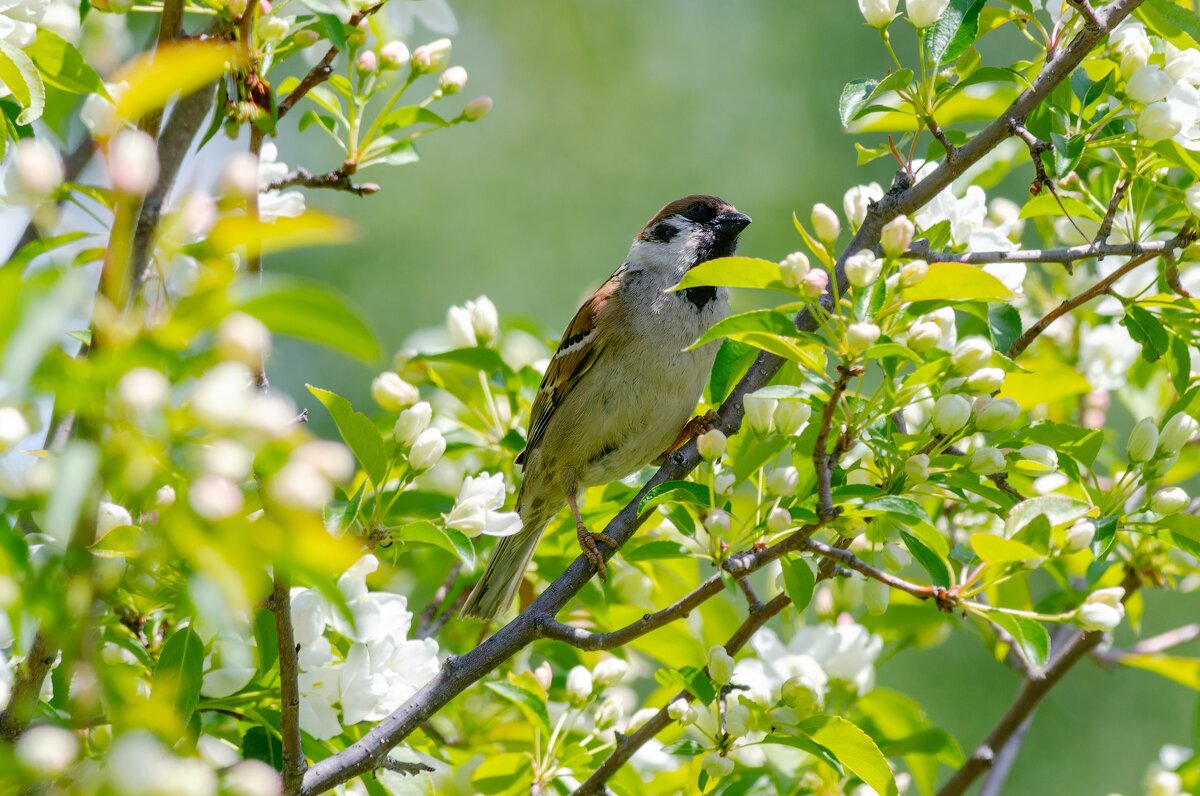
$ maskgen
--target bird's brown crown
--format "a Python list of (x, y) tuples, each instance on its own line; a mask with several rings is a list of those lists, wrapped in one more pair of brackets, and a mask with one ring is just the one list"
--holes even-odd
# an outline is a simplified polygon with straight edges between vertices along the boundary
[(687, 196), (670, 202), (660, 209), (649, 221), (638, 238), (644, 237), (646, 230), (653, 228), (655, 224), (663, 219), (676, 214), (684, 213), (694, 204), (698, 203), (706, 205), (713, 210), (713, 215), (716, 216), (726, 212), (735, 211), (734, 207), (719, 197), (709, 195), (698, 194)]

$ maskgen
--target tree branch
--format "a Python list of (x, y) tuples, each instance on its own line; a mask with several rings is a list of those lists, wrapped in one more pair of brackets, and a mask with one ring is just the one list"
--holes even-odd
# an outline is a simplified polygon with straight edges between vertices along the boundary
[[(547, 618), (553, 618), (574, 597), (596, 570), (590, 561), (580, 555), (556, 580), (548, 585), (530, 607), (473, 650), (460, 657), (447, 659), (439, 673), (390, 715), (347, 748), (311, 766), (305, 773), (301, 793), (309, 796), (331, 788), (372, 769), (393, 748), (437, 710), (539, 636), (539, 628)], [(958, 149), (958, 157), (943, 162), (917, 184), (901, 172), (886, 195), (872, 205), (854, 237), (838, 259), (831, 282), (843, 293), (848, 285), (843, 267), (848, 254), (877, 245), (883, 225), (899, 214), (908, 215), (928, 203), (966, 170), (1011, 135), (1010, 120), (1024, 121), (1083, 60), (1105, 35), (1136, 8), (1143, 0), (1115, 0), (1100, 13), (1101, 30), (1083, 29), (1010, 105), (1006, 112)], [(680, 480), (701, 461), (693, 441), (671, 455), (631, 502), (617, 514), (603, 531), (623, 545), (642, 524), (636, 508), (650, 489), (669, 480)], [(717, 426), (729, 436), (741, 428), (743, 396), (766, 385), (784, 363), (780, 357), (764, 352), (758, 356), (721, 407)], [(801, 312), (795, 324), (800, 330), (813, 331), (818, 327), (812, 311)], [(752, 619), (765, 619), (774, 600)], [(606, 545), (601, 549), (606, 558), (613, 554)]]
[[(1014, 701), (982, 743), (977, 747), (971, 756), (937, 792), (937, 796), (960, 796), (987, 770), (996, 762), (997, 757), (1018, 732), (1022, 725), (1049, 691), (1054, 688), (1074, 665), (1087, 656), (1105, 639), (1105, 633), (1097, 631), (1079, 631), (1059, 651), (1040, 676), (1032, 673), (1026, 677)], [(1129, 569), (1123, 584), (1125, 591), (1124, 599), (1128, 599), (1140, 585), (1137, 573)]]
[(318, 189), (328, 189), (348, 192), (360, 196), (372, 195), (380, 190), (379, 185), (374, 183), (366, 183), (354, 184), (350, 178), (354, 170), (345, 165), (333, 171), (319, 175), (314, 175), (302, 167), (298, 167), (280, 180), (270, 185), (267, 190), (280, 190), (294, 186)]
[(1098, 662), (1107, 665), (1119, 664), (1126, 657), (1134, 656), (1160, 654), (1180, 646), (1200, 640), (1200, 623), (1191, 623), (1142, 640), (1125, 650), (1118, 649), (1098, 650), (1092, 653), (1092, 657)]
[[(330, 47), (319, 61), (304, 76), (296, 87), (278, 104), (277, 113), (277, 120), (281, 120), (295, 105), (302, 98), (315, 87), (329, 79), (333, 72), (332, 64), (339, 51), (337, 47)], [(385, 0), (352, 15), (346, 23), (348, 27), (353, 28), (382, 8)]]
[(831, 490), (831, 478), (832, 470), (836, 463), (836, 455), (828, 451), (828, 438), (837, 406), (851, 378), (862, 373), (864, 369), (860, 366), (848, 366), (839, 363), (837, 370), (839, 375), (823, 410), (813, 453), (813, 461), (818, 493), (817, 516), (824, 523), (836, 518), (840, 512), (833, 505)]
[(298, 791), (307, 763), (302, 749), (301, 732), (299, 718), (300, 699), (298, 683), (298, 647), (295, 640), (290, 604), (290, 584), (286, 576), (276, 573), (273, 587), (272, 604), (277, 640), (280, 674), (281, 720), (284, 792), (290, 794)]
[(7, 707), (0, 715), (0, 738), (11, 743), (23, 732), (35, 713), (42, 685), (58, 654), (58, 648), (49, 638), (44, 627), (39, 629), (35, 635), (29, 651), (17, 670)]
[(1101, 259), (1107, 256), (1136, 256), (1146, 254), (1167, 255), (1186, 246), (1187, 242), (1177, 236), (1169, 240), (1140, 243), (1109, 244), (1096, 242), (1076, 246), (1051, 249), (969, 252), (960, 253), (931, 251), (926, 240), (922, 239), (914, 242), (906, 257), (923, 259), (930, 263), (947, 262), (974, 264), (1013, 263), (1060, 263), (1066, 265), (1085, 259)]
[(390, 771), (406, 775), (416, 775), (420, 773), (435, 771), (432, 767), (424, 763), (418, 762), (406, 762), (397, 760), (389, 756), (384, 758), (382, 761), (381, 767)]

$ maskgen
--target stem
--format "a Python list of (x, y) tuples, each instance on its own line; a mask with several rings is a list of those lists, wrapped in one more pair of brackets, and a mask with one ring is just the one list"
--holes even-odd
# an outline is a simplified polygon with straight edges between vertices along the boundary
[(281, 721), (284, 792), (290, 794), (298, 792), (307, 763), (302, 748), (299, 714), (300, 700), (298, 681), (298, 651), (293, 629), (290, 606), (290, 582), (286, 576), (276, 573), (274, 580), (272, 607), (277, 638), (280, 675)]

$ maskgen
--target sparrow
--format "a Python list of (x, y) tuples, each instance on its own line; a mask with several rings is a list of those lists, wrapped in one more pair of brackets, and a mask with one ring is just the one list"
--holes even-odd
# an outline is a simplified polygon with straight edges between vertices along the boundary
[(576, 312), (548, 366), (532, 406), (526, 445), (515, 461), (525, 469), (515, 508), (522, 520), (522, 531), (501, 539), (462, 610), (463, 615), (490, 619), (510, 605), (546, 526), (566, 504), (572, 513), (581, 549), (604, 579), (607, 570), (598, 542), (617, 548), (610, 536), (590, 533), (580, 516), (577, 497), (582, 489), (623, 478), (687, 441), (696, 425), (689, 421), (699, 401), (719, 347), (717, 342), (687, 350), (710, 326), (730, 314), (726, 288), (696, 287), (672, 291), (685, 274), (699, 263), (734, 254), (739, 236), (752, 219), (716, 196), (692, 195), (669, 203), (654, 215), (634, 240), (625, 261)]

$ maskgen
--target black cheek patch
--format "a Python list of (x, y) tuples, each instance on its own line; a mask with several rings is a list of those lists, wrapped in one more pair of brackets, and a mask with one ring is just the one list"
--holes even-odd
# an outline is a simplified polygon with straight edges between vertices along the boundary
[(659, 243), (666, 243), (672, 240), (680, 231), (676, 226), (665, 222), (661, 222), (646, 232), (645, 239)]
[(679, 291), (680, 296), (685, 300), (691, 303), (698, 311), (702, 310), (717, 297), (717, 288), (708, 286), (689, 288)]

